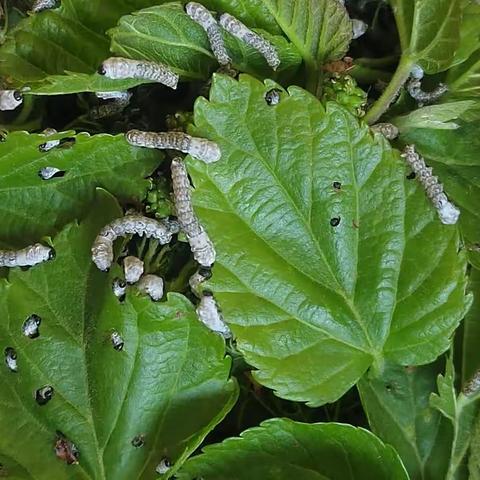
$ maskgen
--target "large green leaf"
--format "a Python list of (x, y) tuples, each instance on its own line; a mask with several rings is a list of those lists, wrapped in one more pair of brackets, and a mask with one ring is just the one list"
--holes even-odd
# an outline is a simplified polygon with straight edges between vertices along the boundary
[(459, 44), (461, 19), (461, 0), (390, 0), (395, 16), (400, 37), (403, 54), (412, 63), (419, 63), (427, 73), (434, 73), (445, 70), (452, 64), (455, 52)]
[(467, 122), (463, 121), (457, 122), (461, 127), (453, 130), (411, 129), (403, 132), (401, 138), (405, 142), (415, 144), (418, 151), (427, 159), (427, 163), (433, 167), (435, 173), (444, 184), (447, 193), (461, 209), (460, 223), (470, 257), (470, 261), (480, 268), (480, 212), (478, 208), (480, 204), (480, 159), (478, 154), (480, 147), (480, 128), (478, 120)]
[(462, 378), (462, 385), (466, 384), (473, 377), (476, 372), (480, 370), (480, 350), (478, 347), (480, 340), (480, 270), (476, 269), (472, 269), (470, 276), (469, 287), (474, 296), (474, 300), (472, 306), (464, 320), (463, 327), (463, 338), (461, 350), (462, 354), (462, 364), (461, 368)]
[[(357, 381), (372, 363), (382, 362), (384, 357), (406, 364), (428, 363), (448, 348), (450, 335), (459, 323), (469, 302), (465, 297), (465, 254), (458, 251), (457, 228), (442, 225), (418, 183), (406, 180), (406, 168), (380, 135), (373, 138), (366, 126), (337, 104), (329, 103), (326, 110), (316, 98), (296, 86), (281, 94), (280, 104), (272, 107), (265, 100), (265, 94), (275, 85), (269, 81), (264, 84), (244, 74), (239, 81), (215, 75), (209, 101), (200, 98), (195, 105), (195, 133), (218, 142), (222, 152), (222, 161), (207, 166), (190, 159), (190, 170), (195, 186), (194, 201), (197, 212), (216, 245), (218, 257), (210, 287), (214, 290), (247, 361), (257, 368), (256, 378), (284, 398), (307, 401), (311, 406), (335, 400)], [(340, 181), (341, 189), (332, 185)]]
[[(208, 330), (199, 322), (189, 301), (179, 294), (169, 294), (165, 302), (155, 303), (130, 291), (125, 302), (121, 304), (111, 291), (113, 273), (105, 274), (96, 269), (90, 258), (91, 243), (103, 225), (122, 213), (113, 198), (100, 193), (91, 215), (79, 225), (71, 223), (54, 239), (57, 258), (25, 272), (16, 270), (0, 283), (0, 343), (3, 351), (6, 347), (15, 348), (17, 355), (18, 371), (14, 374), (2, 361), (0, 401), (0, 461), (13, 478), (110, 480), (156, 479), (155, 468), (164, 456), (173, 462), (186, 457), (198, 446), (205, 436), (224, 416), (236, 399), (236, 384), (229, 379), (230, 359), (224, 357), (223, 339)], [(80, 453), (78, 465), (69, 465), (55, 456), (54, 447), (57, 429), (77, 445)], [(39, 338), (31, 339), (22, 334), (22, 322), (33, 312), (42, 318)], [(54, 397), (41, 407), (34, 399), (35, 390), (47, 384), (54, 388)], [(122, 351), (113, 349), (109, 336), (114, 329), (122, 335), (125, 345)], [(136, 449), (131, 442), (138, 435), (144, 435), (144, 446)]]
[[(99, 135), (93, 136), (83, 133), (74, 136), (72, 132), (59, 133), (48, 138), (39, 134), (29, 134), (21, 131), (8, 133), (4, 142), (0, 143), (0, 199), (2, 222), (0, 230), (0, 240), (7, 243), (23, 244), (37, 240), (43, 235), (50, 234), (81, 214), (94, 197), (95, 187), (104, 187), (123, 200), (141, 200), (146, 192), (148, 183), (144, 178), (155, 169), (162, 157), (157, 152), (137, 149), (129, 145), (122, 136)], [(48, 140), (59, 139), (72, 136), (76, 141), (72, 148), (55, 148), (47, 152), (41, 152), (38, 147)], [(55, 167), (66, 172), (65, 177), (42, 180), (38, 174), (40, 169), (49, 166)]]
[(357, 384), (371, 430), (385, 442), (393, 446), (400, 456), (412, 480), (443, 480), (448, 470), (453, 430), (446, 419), (436, 410), (429, 406), (430, 394), (436, 390), (436, 377), (440, 370), (440, 361), (434, 364), (418, 367), (405, 367), (387, 363), (380, 373), (371, 371)]
[[(116, 55), (150, 60), (167, 64), (183, 77), (193, 79), (206, 79), (218, 65), (211, 51), (206, 32), (186, 14), (183, 7), (179, 2), (148, 8), (122, 18), (118, 26), (109, 32), (112, 38), (112, 50)], [(264, 76), (271, 76), (275, 74), (258, 51), (246, 45), (229, 34), (224, 33), (227, 49), (232, 58), (234, 66), (243, 71), (254, 73)], [(301, 63), (301, 58), (295, 47), (282, 37), (264, 34), (277, 49), (281, 62), (279, 69), (279, 73), (286, 71), (295, 71)]]
[(460, 64), (469, 58), (471, 54), (480, 48), (480, 32), (478, 28), (480, 20), (480, 4), (474, 2), (476, 0), (463, 0), (462, 17), (462, 22), (460, 28), (460, 41), (459, 46), (455, 53), (454, 65)]
[(134, 10), (157, 4), (159, 0), (62, 0), (60, 8), (33, 15), (21, 21), (9, 35), (6, 42), (0, 49), (0, 73), (7, 77), (10, 82), (18, 87), (29, 83), (35, 89), (35, 83), (40, 82), (50, 75), (61, 75), (68, 71), (93, 74), (103, 59), (109, 56), (109, 41), (105, 34), (106, 30), (114, 25), (121, 16)]
[(450, 90), (451, 95), (459, 98), (462, 97), (476, 97), (480, 96), (480, 49), (471, 55), (469, 59), (461, 64), (449, 70), (446, 80)]
[(249, 429), (242, 433), (241, 437), (228, 439), (221, 444), (207, 446), (204, 453), (188, 460), (180, 472), (179, 480), (202, 478), (210, 480), (284, 480), (295, 478), (306, 480), (336, 480), (355, 479), (362, 480), (369, 478), (377, 480), (407, 480), (408, 476), (396, 452), (389, 446), (385, 445), (376, 437), (366, 430), (339, 423), (319, 424), (304, 424), (285, 419), (273, 419), (263, 422), (260, 427)]
[(352, 25), (345, 7), (337, 0), (263, 0), (263, 3), (277, 22), (285, 34), (301, 53), (308, 67), (316, 70), (323, 64), (342, 57), (347, 51), (352, 37)]

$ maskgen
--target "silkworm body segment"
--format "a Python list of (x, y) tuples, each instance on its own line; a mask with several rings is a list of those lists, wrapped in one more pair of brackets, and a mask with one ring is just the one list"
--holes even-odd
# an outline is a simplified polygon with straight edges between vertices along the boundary
[(23, 102), (23, 98), (22, 94), (18, 91), (14, 90), (0, 90), (0, 111), (8, 111), (16, 109)]
[(55, 254), (53, 248), (45, 246), (39, 243), (38, 243), (16, 251), (0, 250), (0, 267), (16, 267), (33, 266), (53, 258)]

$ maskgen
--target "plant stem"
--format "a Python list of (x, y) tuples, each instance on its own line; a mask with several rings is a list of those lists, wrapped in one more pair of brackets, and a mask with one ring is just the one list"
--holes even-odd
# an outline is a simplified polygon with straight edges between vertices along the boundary
[(404, 85), (408, 78), (415, 62), (409, 56), (402, 56), (396, 71), (384, 92), (367, 113), (364, 120), (369, 124), (373, 124), (386, 112), (390, 105), (394, 100), (402, 86)]

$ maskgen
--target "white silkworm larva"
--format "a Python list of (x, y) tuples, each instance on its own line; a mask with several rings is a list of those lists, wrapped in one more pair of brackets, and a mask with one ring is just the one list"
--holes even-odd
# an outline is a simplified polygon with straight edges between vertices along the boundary
[(139, 280), (142, 275), (144, 271), (144, 265), (143, 261), (138, 258), (134, 256), (128, 256), (124, 259), (123, 263), (125, 279), (128, 284), (135, 284)]
[(424, 159), (416, 152), (413, 145), (406, 146), (402, 156), (410, 166), (424, 187), (427, 195), (431, 200), (438, 213), (440, 219), (443, 224), (455, 224), (458, 220), (461, 211), (452, 203), (448, 199), (443, 189), (443, 185), (439, 181), (437, 177), (433, 175), (432, 168), (426, 166)]
[(191, 188), (184, 162), (179, 157), (172, 160), (171, 166), (173, 193), (174, 193), (175, 209), (180, 226), (185, 233), (195, 259), (199, 264), (205, 267), (211, 266), (214, 262), (216, 257), (216, 253), (213, 245), (208, 235), (200, 223), (193, 210), (191, 199)]
[(196, 2), (189, 2), (185, 8), (186, 12), (190, 18), (202, 27), (206, 33), (214, 55), (220, 65), (227, 65), (231, 63), (231, 59), (227, 52), (223, 39), (220, 27), (218, 23), (209, 10), (202, 5)]
[(111, 101), (97, 106), (93, 107), (90, 112), (90, 117), (96, 119), (106, 118), (107, 117), (112, 116), (121, 112), (127, 107), (130, 101), (132, 94), (128, 92), (111, 92), (114, 93), (124, 93), (124, 95), (117, 97), (110, 97)]
[(221, 156), (221, 152), (217, 144), (211, 141), (201, 138), (193, 137), (182, 132), (147, 132), (136, 130), (131, 130), (126, 133), (126, 139), (131, 145), (150, 148), (177, 150), (189, 154), (193, 157), (206, 163), (213, 163), (219, 160)]
[(353, 34), (352, 39), (357, 39), (362, 36), (364, 35), (368, 28), (368, 24), (359, 19), (353, 19), (351, 20), (352, 24), (352, 28)]
[(155, 472), (161, 475), (162, 475), (168, 472), (172, 466), (171, 463), (168, 458), (163, 458), (157, 466)]
[(203, 323), (211, 330), (222, 335), (225, 339), (231, 338), (232, 334), (230, 329), (226, 323), (225, 323), (222, 315), (213, 296), (210, 292), (204, 292), (204, 293), (196, 310), (199, 320)]
[(148, 238), (152, 237), (158, 240), (160, 244), (164, 245), (170, 242), (173, 235), (179, 232), (179, 227), (178, 222), (168, 219), (164, 219), (160, 221), (139, 215), (127, 215), (127, 216), (117, 219), (104, 227), (96, 238), (92, 246), (92, 260), (100, 270), (107, 271), (110, 267), (113, 261), (114, 256), (113, 251), (113, 243), (117, 238), (131, 234), (144, 235)]
[(416, 78), (412, 77), (408, 82), (406, 86), (407, 90), (412, 98), (418, 102), (419, 106), (435, 102), (437, 100), (444, 94), (449, 90), (446, 84), (440, 83), (434, 90), (430, 92), (426, 92), (422, 90), (421, 84), (421, 80)]
[(44, 180), (50, 180), (51, 178), (58, 177), (62, 177), (65, 175), (65, 171), (59, 169), (55, 167), (47, 166), (39, 170), (38, 175)]
[(0, 267), (7, 267), (11, 268), (14, 267), (33, 266), (52, 259), (55, 257), (55, 252), (53, 248), (45, 246), (39, 243), (38, 243), (22, 249), (14, 251), (4, 250), (0, 250)]
[(103, 62), (98, 71), (98, 73), (112, 79), (119, 79), (134, 78), (154, 81), (165, 85), (173, 89), (177, 88), (179, 76), (166, 66), (158, 63), (144, 60), (134, 60), (121, 57), (111, 57)]
[(141, 277), (137, 285), (138, 290), (143, 293), (148, 294), (153, 301), (159, 301), (163, 297), (164, 289), (164, 283), (162, 278), (158, 276), (152, 274), (148, 274)]
[(34, 13), (38, 13), (42, 11), (55, 8), (57, 3), (56, 0), (35, 0), (30, 11)]
[(274, 70), (276, 70), (280, 64), (280, 60), (277, 52), (274, 46), (264, 38), (252, 31), (241, 22), (234, 17), (226, 13), (223, 13), (220, 18), (220, 25), (228, 32), (237, 38), (258, 51), (265, 59), (270, 67)]
[(189, 278), (189, 285), (193, 293), (194, 293), (199, 297), (201, 296), (199, 290), (200, 285), (212, 277), (212, 270), (208, 267), (201, 267)]
[(383, 135), (386, 139), (391, 140), (392, 140), (398, 137), (399, 133), (399, 132), (398, 128), (394, 125), (390, 123), (378, 123), (371, 126), (371, 130), (375, 133), (379, 133)]
[(475, 394), (480, 391), (480, 370), (477, 370), (471, 379), (464, 387), (462, 393), (466, 396), (471, 396)]
[(21, 93), (16, 90), (0, 90), (0, 111), (8, 111), (16, 109), (20, 105), (21, 105), (23, 101), (23, 97)]

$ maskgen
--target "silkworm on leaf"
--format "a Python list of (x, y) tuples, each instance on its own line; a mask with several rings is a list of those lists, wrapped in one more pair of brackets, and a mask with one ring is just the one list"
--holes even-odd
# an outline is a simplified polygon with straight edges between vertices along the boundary
[(110, 99), (127, 101), (131, 99), (132, 94), (127, 90), (128, 91), (118, 91), (100, 92), (96, 92), (95, 94), (97, 98), (104, 100), (110, 100)]
[(225, 338), (231, 338), (232, 334), (229, 327), (224, 321), (223, 317), (212, 294), (209, 292), (205, 292), (201, 299), (196, 311), (199, 319), (203, 323), (211, 330), (222, 335)]
[(115, 115), (123, 111), (128, 105), (130, 101), (132, 94), (129, 92), (112, 92), (110, 93), (126, 94), (116, 97), (109, 97), (112, 101), (93, 107), (90, 111), (90, 117), (95, 119), (99, 119), (104, 118)]
[(41, 322), (41, 317), (36, 314), (31, 314), (24, 322), (22, 326), (22, 333), (29, 338), (32, 339), (38, 338), (40, 334), (39, 329)]
[(437, 177), (433, 175), (433, 169), (426, 166), (424, 159), (415, 151), (414, 145), (407, 145), (402, 155), (424, 187), (427, 195), (429, 197), (437, 211), (440, 219), (443, 224), (455, 224), (458, 220), (461, 211), (452, 203), (448, 199), (443, 189), (443, 185), (439, 181)]
[(8, 111), (16, 109), (20, 105), (21, 105), (23, 101), (23, 97), (21, 93), (16, 90), (0, 90), (0, 111)]
[(32, 14), (33, 13), (38, 13), (42, 11), (55, 8), (57, 5), (57, 0), (35, 0), (31, 9)]
[(211, 141), (201, 138), (194, 137), (182, 132), (148, 132), (137, 130), (131, 130), (126, 133), (126, 139), (131, 145), (150, 148), (177, 150), (189, 154), (193, 157), (206, 163), (213, 163), (219, 160), (221, 156), (221, 152), (217, 144)]
[(211, 268), (207, 267), (200, 267), (189, 279), (189, 285), (193, 293), (200, 297), (201, 296), (199, 290), (200, 285), (212, 277), (212, 273)]
[(435, 102), (437, 100), (444, 94), (449, 90), (446, 84), (440, 83), (434, 90), (430, 92), (426, 92), (422, 90), (421, 80), (416, 78), (411, 78), (407, 83), (406, 88), (412, 98), (418, 102), (419, 106)]
[(112, 79), (122, 79), (131, 78), (149, 80), (163, 84), (173, 89), (177, 88), (179, 76), (166, 66), (162, 64), (144, 60), (134, 60), (121, 57), (111, 57), (103, 62), (98, 71), (98, 73)]
[(162, 278), (158, 276), (151, 274), (146, 275), (142, 276), (137, 285), (138, 290), (143, 293), (147, 294), (154, 301), (159, 301), (163, 297), (164, 289), (164, 283)]
[(134, 234), (141, 236), (145, 235), (148, 238), (152, 237), (158, 240), (160, 244), (164, 245), (170, 242), (173, 235), (179, 232), (179, 226), (176, 221), (167, 219), (158, 220), (134, 214), (117, 219), (104, 227), (97, 236), (92, 246), (92, 260), (100, 270), (107, 271), (110, 267), (113, 261), (114, 256), (113, 251), (113, 242), (119, 237), (123, 237), (127, 235)]
[(53, 178), (63, 177), (64, 176), (66, 172), (55, 167), (47, 166), (39, 170), (38, 175), (44, 180), (49, 180)]
[(38, 243), (22, 249), (14, 251), (4, 250), (0, 250), (0, 267), (10, 267), (8, 268), (16, 267), (33, 266), (43, 262), (55, 258), (55, 252), (53, 248), (45, 246), (39, 243)]
[(387, 140), (392, 140), (398, 137), (399, 133), (399, 132), (398, 128), (394, 125), (390, 123), (378, 123), (371, 126), (371, 130), (375, 133), (379, 133), (383, 135)]
[(163, 458), (157, 466), (155, 470), (155, 472), (161, 475), (165, 474), (166, 473), (171, 469), (172, 465), (169, 459), (165, 457), (166, 458)]
[(219, 24), (207, 8), (196, 2), (189, 2), (185, 8), (187, 15), (204, 29), (206, 33), (213, 53), (220, 65), (227, 65), (231, 63), (231, 59), (227, 52), (224, 42)]
[(132, 284), (136, 283), (142, 275), (144, 271), (144, 265), (143, 261), (136, 257), (132, 256), (128, 256), (124, 259), (123, 263), (125, 279), (127, 283)]
[(5, 362), (8, 368), (11, 372), (17, 372), (18, 370), (17, 357), (16, 350), (11, 347), (7, 347), (4, 352), (5, 358)]
[(276, 70), (280, 64), (280, 60), (277, 52), (274, 46), (264, 38), (252, 31), (241, 22), (234, 17), (226, 13), (223, 13), (220, 18), (220, 25), (228, 32), (237, 38), (258, 51), (265, 59), (270, 67), (274, 70)]
[(193, 210), (191, 199), (191, 188), (184, 162), (178, 158), (174, 158), (171, 165), (172, 182), (174, 197), (175, 209), (180, 226), (185, 233), (195, 259), (199, 264), (205, 267), (211, 266), (214, 262), (216, 257), (216, 253), (213, 245), (208, 235), (199, 221)]

